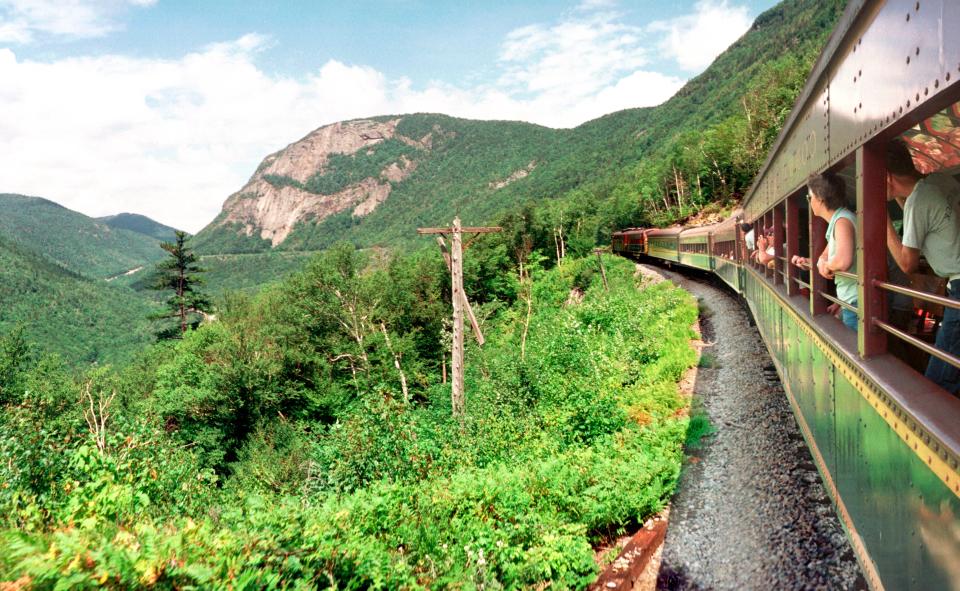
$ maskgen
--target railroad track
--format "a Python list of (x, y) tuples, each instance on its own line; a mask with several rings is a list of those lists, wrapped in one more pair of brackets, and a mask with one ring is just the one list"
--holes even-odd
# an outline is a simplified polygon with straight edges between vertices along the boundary
[(670, 279), (697, 297), (701, 304), (701, 329), (709, 362), (698, 370), (693, 396), (701, 403), (717, 432), (688, 460), (678, 493), (673, 501), (657, 587), (663, 589), (864, 589), (868, 587), (806, 446), (772, 362), (744, 306), (727, 290), (716, 287), (716, 281), (645, 264), (639, 266), (644, 274)]

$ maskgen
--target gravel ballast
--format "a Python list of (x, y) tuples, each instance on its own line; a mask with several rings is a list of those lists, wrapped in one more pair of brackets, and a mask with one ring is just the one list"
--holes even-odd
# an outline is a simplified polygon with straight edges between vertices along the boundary
[(700, 300), (704, 357), (693, 388), (694, 405), (702, 405), (715, 431), (699, 449), (691, 450), (678, 491), (673, 500), (657, 589), (735, 590), (754, 589), (856, 589), (867, 588), (858, 565), (798, 427), (771, 360), (747, 312), (730, 291), (719, 288), (702, 278), (692, 279), (656, 266), (639, 265), (640, 272), (654, 279), (669, 278)]

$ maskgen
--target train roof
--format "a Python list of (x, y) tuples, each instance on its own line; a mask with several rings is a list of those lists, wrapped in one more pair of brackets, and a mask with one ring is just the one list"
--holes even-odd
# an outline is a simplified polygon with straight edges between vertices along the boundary
[(954, 133), (960, 120), (960, 110), (952, 108), (960, 79), (953, 70), (960, 61), (960, 36), (946, 34), (958, 17), (955, 0), (935, 2), (910, 4), (914, 9), (905, 13), (902, 3), (877, 0), (852, 0), (831, 35), (789, 117), (744, 200), (744, 206), (754, 218), (784, 197), (801, 188), (810, 174), (821, 172), (853, 156), (858, 148), (876, 138), (904, 133), (920, 168), (927, 162), (948, 167), (954, 163), (960, 164), (960, 154), (950, 148), (955, 144)]
[(680, 234), (683, 230), (683, 228), (679, 226), (667, 228), (653, 228), (645, 231), (648, 237), (657, 236), (675, 236)]

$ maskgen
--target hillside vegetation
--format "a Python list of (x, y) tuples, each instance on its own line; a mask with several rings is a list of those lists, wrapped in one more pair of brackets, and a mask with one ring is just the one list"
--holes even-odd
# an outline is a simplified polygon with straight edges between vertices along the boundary
[(0, 193), (0, 237), (79, 275), (94, 279), (103, 279), (122, 274), (132, 269), (155, 263), (165, 256), (156, 238), (122, 228), (116, 228), (42, 198)]
[(0, 454), (13, 461), (0, 463), (0, 578), (26, 588), (111, 586), (117, 588), (398, 588), (529, 587), (584, 588), (596, 575), (593, 546), (642, 521), (665, 504), (678, 478), (686, 424), (675, 382), (696, 359), (688, 341), (697, 309), (690, 296), (666, 283), (640, 286), (630, 263), (606, 255), (610, 292), (600, 283), (594, 256), (545, 272), (531, 261), (528, 279), (507, 272), (495, 278), (516, 296), (478, 304), (489, 344), (468, 350), (467, 413), (461, 420), (451, 415), (449, 386), (440, 383), (445, 277), (438, 256), (398, 258), (372, 266), (348, 245), (317, 256), (308, 269), (252, 300), (234, 299), (219, 322), (201, 327), (174, 347), (156, 347), (122, 372), (95, 370), (73, 382), (48, 361), (29, 359), (13, 335), (0, 342)]
[(123, 229), (145, 235), (162, 242), (174, 242), (176, 229), (157, 222), (145, 216), (139, 214), (125, 213), (96, 218), (96, 220), (116, 229)]
[(111, 285), (102, 280), (94, 280), (60, 267), (52, 262), (0, 237), (0, 334), (19, 328), (27, 341), (34, 343), (45, 351), (58, 354), (72, 366), (125, 361), (154, 340), (146, 317), (152, 312), (150, 305), (131, 290)]

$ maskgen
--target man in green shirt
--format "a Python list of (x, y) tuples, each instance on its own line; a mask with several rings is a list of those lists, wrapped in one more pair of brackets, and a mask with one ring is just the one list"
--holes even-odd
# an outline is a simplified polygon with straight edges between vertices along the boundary
[[(921, 252), (935, 273), (947, 280), (948, 298), (960, 301), (960, 185), (952, 176), (945, 174), (923, 175), (917, 171), (906, 143), (898, 137), (887, 146), (887, 198), (898, 200), (904, 211), (902, 242), (888, 218), (887, 244), (891, 254), (899, 267), (906, 273), (918, 271)], [(960, 358), (960, 309), (945, 307), (943, 320), (936, 337), (936, 347)], [(960, 369), (931, 355), (925, 375), (951, 393), (956, 394), (960, 391)]]

